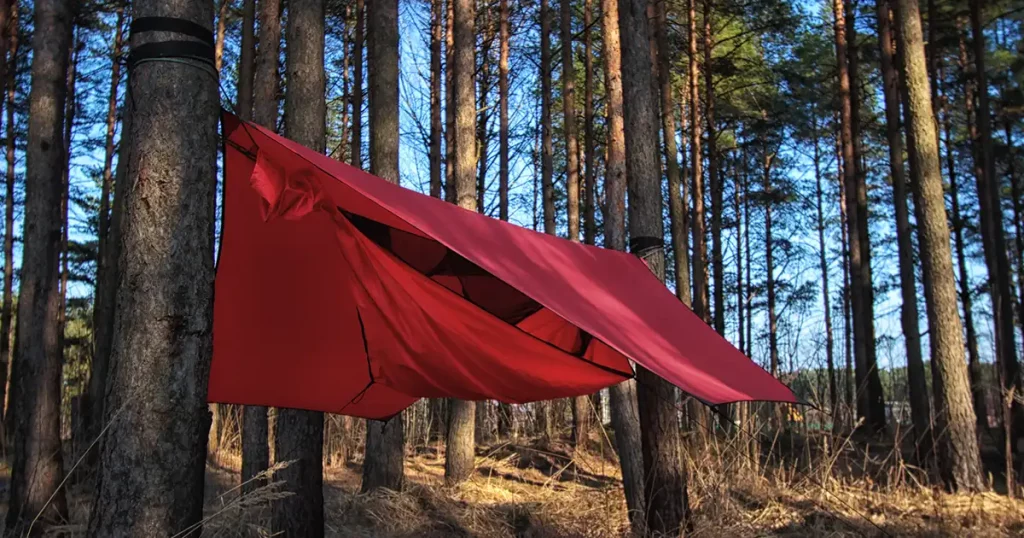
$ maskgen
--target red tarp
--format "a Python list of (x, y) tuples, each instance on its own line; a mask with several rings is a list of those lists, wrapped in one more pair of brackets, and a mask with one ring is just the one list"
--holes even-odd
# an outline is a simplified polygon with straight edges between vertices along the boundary
[(592, 393), (632, 376), (631, 359), (709, 404), (749, 400), (796, 401), (790, 390), (744, 356), (691, 312), (633, 255), (574, 243), (509, 224), (391, 184), (225, 113), (225, 208), (215, 290), (214, 352), (209, 385), (209, 401), (298, 408), (373, 418), (388, 418), (423, 397), (450, 397), (518, 403)]

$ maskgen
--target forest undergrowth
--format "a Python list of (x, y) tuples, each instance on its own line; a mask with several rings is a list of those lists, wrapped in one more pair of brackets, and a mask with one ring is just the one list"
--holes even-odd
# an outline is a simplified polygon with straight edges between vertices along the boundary
[[(952, 495), (924, 485), (923, 471), (907, 463), (908, 445), (899, 450), (878, 442), (796, 434), (777, 436), (762, 444), (759, 465), (743, 453), (734, 438), (688, 439), (686, 454), (693, 514), (693, 536), (921, 536), (1021, 536), (1024, 532), (1024, 502), (996, 492)], [(411, 448), (406, 460), (406, 486), (402, 492), (386, 490), (360, 494), (361, 458), (335, 460), (325, 467), (324, 496), (327, 536), (362, 538), (463, 537), (527, 537), (531, 538), (631, 536), (618, 463), (606, 439), (594, 435), (585, 450), (575, 451), (568, 442), (527, 439), (478, 446), (473, 478), (456, 487), (444, 487), (444, 442)], [(242, 496), (239, 481), (240, 454), (230, 445), (209, 458), (206, 476), (206, 508), (200, 536), (212, 538), (269, 537), (270, 504), (287, 495), (282, 483), (271, 480)], [(92, 487), (83, 482), (69, 487), (72, 522), (50, 529), (46, 536), (85, 536)], [(271, 476), (286, 463), (277, 465), (263, 477)], [(841, 450), (824, 451), (825, 446), (840, 446)]]

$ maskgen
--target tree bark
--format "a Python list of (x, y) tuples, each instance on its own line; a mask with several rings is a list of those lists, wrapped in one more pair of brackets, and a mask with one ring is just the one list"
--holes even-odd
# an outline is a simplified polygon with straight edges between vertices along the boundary
[(352, 135), (350, 157), (352, 166), (363, 169), (362, 148), (363, 89), (363, 59), (365, 16), (364, 0), (355, 0), (355, 8), (354, 23), (355, 27), (352, 48), (353, 68), (352, 121)]
[(446, 0), (445, 41), (445, 63), (444, 67), (446, 88), (445, 123), (445, 184), (444, 188), (446, 202), (456, 203), (454, 172), (454, 158), (455, 144), (454, 139), (455, 123), (454, 89), (453, 84), (454, 42), (454, 29), (453, 0)]
[[(271, 130), (276, 130), (278, 106), (280, 31), (280, 7), (279, 0), (260, 0), (259, 47), (255, 56), (255, 63), (253, 89), (253, 121)], [(270, 461), (268, 411), (265, 406), (244, 406), (242, 421), (242, 453), (241, 476), (243, 494), (250, 492), (263, 485), (264, 480), (254, 480), (254, 477), (268, 469)]]
[(216, 20), (215, 57), (215, 70), (220, 73), (222, 66), (223, 51), (225, 42), (227, 15), (231, 4), (230, 0), (219, 0), (218, 9)]
[(508, 0), (500, 0), (499, 27), (500, 42), (499, 61), (499, 185), (499, 216), (501, 220), (507, 221), (509, 217), (509, 79), (509, 43), (510, 37)]
[(120, 83), (125, 7), (122, 3), (118, 8), (113, 44), (110, 91), (109, 95), (106, 120), (105, 152), (98, 220), (98, 239), (96, 285), (93, 320), (94, 350), (85, 402), (86, 416), (84, 423), (85, 435), (90, 441), (95, 438), (102, 426), (104, 389), (106, 381), (112, 344), (113, 314), (115, 290), (111, 289), (115, 280), (108, 277), (110, 263), (116, 263), (107, 251), (111, 248), (110, 219), (110, 202), (113, 179), (115, 148), (114, 140), (117, 128), (118, 89)]
[(692, 272), (693, 290), (692, 304), (694, 313), (708, 322), (707, 301), (707, 286), (705, 264), (706, 252), (705, 235), (704, 188), (702, 163), (703, 159), (701, 148), (701, 126), (699, 86), (699, 69), (697, 41), (696, 0), (688, 0), (689, 42), (689, 73), (688, 80), (690, 95), (691, 155), (693, 186), (692, 194), (693, 200), (693, 220), (690, 226), (693, 238)]
[(670, 224), (674, 261), (676, 294), (687, 306), (691, 306), (688, 243), (686, 235), (686, 212), (685, 208), (686, 186), (685, 168), (680, 168), (678, 160), (678, 150), (675, 129), (674, 105), (672, 97), (672, 76), (673, 55), (669, 46), (668, 33), (667, 7), (665, 2), (656, 2), (655, 7), (656, 11), (655, 30), (657, 49), (659, 87), (666, 176), (668, 181)]
[(823, 310), (825, 327), (826, 355), (829, 390), (829, 409), (834, 421), (833, 428), (839, 423), (834, 418), (838, 416), (839, 402), (835, 369), (833, 328), (831, 314), (828, 263), (826, 257), (825, 226), (821, 163), (821, 158), (819, 144), (818, 119), (816, 114), (812, 120), (813, 136), (813, 158), (816, 187), (817, 228), (819, 247), (819, 263), (822, 281)]
[[(134, 97), (123, 136), (129, 149), (123, 152), (125, 176), (116, 182), (111, 238), (121, 244), (113, 347), (105, 406), (110, 426), (103, 440), (101, 471), (89, 527), (89, 536), (197, 536), (202, 513), (207, 432), (210, 425), (206, 390), (212, 349), (215, 187), (219, 99), (217, 80), (207, 65), (186, 59), (185, 63), (151, 62), (138, 65), (131, 73), (129, 93)], [(212, 3), (191, 0), (137, 1), (132, 5), (135, 18), (155, 16), (180, 18), (211, 28), (213, 20)], [(159, 33), (146, 32), (132, 35), (132, 48), (155, 41)]]
[[(881, 66), (886, 123), (886, 133), (889, 149), (889, 165), (893, 189), (901, 292), (901, 323), (905, 341), (908, 388), (914, 432), (916, 462), (923, 466), (931, 456), (931, 411), (928, 402), (927, 385), (922, 354), (913, 252), (912, 231), (907, 202), (908, 194), (903, 162), (903, 143), (901, 134), (899, 86), (894, 59), (894, 45), (889, 2), (885, 0), (876, 0)], [(911, 183), (921, 181), (915, 177)]]
[[(778, 336), (777, 327), (776, 298), (773, 247), (772, 222), (773, 190), (771, 175), (775, 154), (764, 146), (762, 187), (764, 196), (765, 230), (766, 289), (769, 332), (769, 370), (772, 376), (778, 377), (779, 373)], [(766, 118), (766, 112), (762, 110), (762, 116)]]
[(584, 31), (584, 140), (584, 192), (585, 196), (584, 205), (584, 244), (594, 245), (596, 240), (596, 182), (594, 125), (593, 64), (592, 29), (592, 7), (591, 0), (584, 0), (584, 15), (583, 19)]
[(550, 33), (551, 17), (548, 0), (540, 0), (540, 25), (541, 29), (540, 44), (541, 49), (540, 72), (542, 110), (541, 114), (542, 132), (541, 179), (542, 188), (544, 232), (552, 235), (556, 234), (553, 175), (552, 111), (552, 98), (551, 81), (552, 75)]
[[(579, 148), (576, 125), (574, 51), (572, 25), (572, 1), (562, 0), (560, 4), (561, 23), (562, 81), (563, 126), (566, 148), (567, 229), (569, 241), (580, 242), (580, 207)], [(585, 396), (572, 397), (572, 443), (577, 447), (585, 443), (589, 422), (589, 398)]]
[(985, 489), (981, 468), (976, 431), (976, 418), (972, 409), (967, 367), (965, 363), (962, 330), (957, 304), (943, 189), (929, 82), (926, 68), (919, 9), (917, 0), (895, 0), (898, 52), (902, 65), (902, 91), (905, 105), (907, 144), (916, 214), (919, 228), (920, 247), (928, 320), (932, 367), (937, 374), (933, 388), (935, 393), (937, 440), (941, 473), (947, 487), (954, 491), (981, 491)]
[(255, 50), (255, 0), (243, 0), (242, 33), (238, 72), (237, 101), (237, 107), (240, 118), (247, 121), (252, 118)]
[[(480, 64), (477, 70), (479, 77), (475, 77), (475, 81), (480, 85), (477, 94), (478, 103), (476, 109), (479, 116), (475, 126), (477, 142), (476, 151), (477, 155), (476, 162), (478, 167), (476, 195), (477, 199), (476, 209), (478, 213), (486, 214), (486, 180), (489, 167), (488, 159), (490, 135), (489, 131), (490, 109), (488, 103), (488, 99), (491, 88), (491, 58), (490, 51), (494, 36), (493, 27), (490, 20), (490, 9), (485, 9), (481, 15), (482, 19), (479, 31), (481, 44), (479, 54)], [(485, 405), (479, 405), (476, 410), (480, 415), (477, 420), (478, 428), (482, 426)]]
[[(990, 293), (995, 329), (996, 353), (1002, 369), (1002, 398), (1011, 391), (1020, 396), (1022, 387), (1016, 351), (1010, 270), (1007, 253), (1003, 217), (1000, 198), (1000, 183), (995, 173), (992, 143), (990, 109), (985, 59), (986, 51), (982, 17), (983, 0), (970, 0), (969, 6), (974, 59), (974, 74), (977, 103), (976, 115), (977, 131), (975, 158), (978, 162), (977, 189), (979, 202), (983, 248), (989, 273)], [(1014, 438), (1021, 439), (1024, 435), (1024, 407), (1015, 398), (1012, 408)]]
[[(475, 181), (475, 160), (476, 154), (474, 144), (476, 114), (474, 93), (475, 5), (474, 0), (453, 0), (454, 28), (453, 77), (455, 116), (453, 175), (458, 206), (471, 211), (476, 210)], [(456, 484), (469, 478), (474, 466), (474, 438), (475, 402), (455, 399), (450, 399), (448, 405), (449, 411), (445, 468), (445, 483)]]
[(431, 4), (430, 73), (430, 102), (431, 110), (429, 161), (430, 171), (430, 196), (441, 198), (442, 180), (442, 152), (441, 140), (443, 133), (441, 116), (442, 50), (443, 5), (441, 0), (432, 0)]
[[(13, 249), (14, 221), (15, 159), (15, 138), (14, 111), (16, 84), (16, 64), (18, 49), (18, 0), (11, 0), (9, 7), (10, 16), (5, 27), (0, 28), (0, 32), (9, 32), (8, 55), (8, 63), (0, 61), (6, 69), (4, 81), (6, 92), (6, 166), (5, 189), (5, 219), (3, 248), (4, 262), (4, 272), (2, 310), (0, 310), (0, 377), (0, 391), (6, 390), (8, 382), (7, 374), (11, 359), (11, 332), (13, 305), (14, 256)], [(3, 428), (8, 424), (7, 410), (11, 407), (5, 403), (10, 398), (3, 398), (7, 395), (0, 392), (0, 408), (3, 412)], [(5, 430), (3, 442), (6, 448), (9, 439)]]
[[(370, 4), (367, 14), (367, 25), (373, 28), (368, 40), (368, 64), (374, 67), (369, 71), (370, 141), (370, 163), (371, 173), (395, 184), (399, 184), (399, 67), (398, 0), (375, 0)], [(405, 437), (403, 417), (401, 413), (386, 422), (367, 421), (367, 436), (363, 472), (362, 492), (385, 487), (399, 492), (404, 486), (404, 453)]]
[[(277, 501), (272, 505), (271, 529), (287, 536), (320, 537), (324, 535), (323, 486), (323, 413), (296, 409), (279, 409), (274, 426), (274, 457), (276, 462), (291, 462), (289, 466), (277, 472), (275, 476), (292, 495)], [(326, 143), (326, 117), (324, 57), (324, 0), (289, 0), (288, 7), (285, 60), (287, 87), (284, 106), (285, 136), (315, 151), (324, 152)]]
[[(658, 144), (657, 101), (653, 93), (652, 68), (650, 61), (648, 22), (646, 14), (646, 0), (619, 0), (620, 33), (622, 40), (622, 67), (624, 95), (624, 110), (629, 200), (628, 215), (631, 240), (663, 237), (662, 201)], [(681, 456), (678, 422), (676, 416), (674, 387), (639, 365), (637, 365), (638, 400), (646, 492), (647, 523), (651, 532), (675, 535), (691, 525), (686, 485), (686, 473)], [(664, 281), (664, 253), (662, 248), (636, 253), (642, 256), (657, 277)]]
[[(625, 142), (623, 108), (623, 93), (621, 69), (621, 48), (617, 0), (601, 0), (603, 53), (606, 95), (607, 146), (605, 188), (606, 208), (604, 219), (604, 235), (607, 248), (622, 251), (626, 250), (625, 206), (626, 184)], [(629, 520), (634, 534), (641, 535), (646, 531), (646, 505), (644, 497), (644, 475), (639, 418), (635, 380), (627, 380), (609, 388), (611, 417), (622, 473)]]
[[(29, 133), (26, 154), (24, 242), (18, 303), (18, 324), (12, 378), (13, 433), (14, 448), (6, 526), (8, 535), (17, 536), (43, 531), (51, 525), (61, 523), (68, 514), (65, 493), (59, 486), (64, 476), (60, 434), (62, 352), (60, 348), (58, 279), (61, 229), (61, 196), (65, 147), (63, 136), (69, 57), (74, 15), (70, 3), (53, 0), (36, 0), (34, 15), (36, 35), (47, 35), (50, 39), (36, 39), (33, 46), (32, 87), (29, 99)], [(38, 513), (40, 518), (34, 529), (29, 527)]]
[(704, 0), (704, 33), (703, 38), (705, 97), (705, 104), (707, 129), (708, 177), (711, 194), (711, 206), (712, 265), (714, 288), (713, 326), (718, 333), (724, 336), (725, 332), (724, 283), (724, 268), (722, 238), (723, 186), (719, 171), (719, 157), (717, 147), (717, 130), (715, 114), (715, 100), (712, 68), (714, 64), (712, 55), (713, 49), (712, 0)]

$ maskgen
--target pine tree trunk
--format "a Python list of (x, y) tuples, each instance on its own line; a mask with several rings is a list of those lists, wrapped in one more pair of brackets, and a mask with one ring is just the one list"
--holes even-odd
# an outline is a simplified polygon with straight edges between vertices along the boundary
[(686, 235), (686, 212), (685, 208), (686, 180), (685, 168), (679, 167), (675, 127), (674, 106), (672, 96), (672, 52), (669, 48), (667, 10), (665, 1), (655, 3), (656, 17), (654, 21), (657, 47), (658, 73), (664, 153), (666, 174), (668, 182), (670, 223), (674, 263), (676, 294), (687, 306), (691, 306), (689, 265), (688, 258), (688, 241)]
[(826, 355), (829, 390), (829, 410), (834, 421), (833, 429), (839, 424), (834, 417), (838, 417), (839, 401), (835, 369), (834, 352), (834, 340), (830, 301), (829, 274), (826, 256), (825, 227), (820, 147), (819, 149), (818, 119), (816, 115), (812, 120), (813, 134), (813, 158), (816, 190), (817, 227), (819, 247), (819, 260), (822, 282), (823, 309), (825, 330)]
[(596, 240), (596, 183), (594, 123), (594, 93), (593, 83), (594, 69), (593, 64), (594, 56), (592, 44), (592, 24), (593, 10), (591, 0), (584, 0), (584, 15), (583, 19), (584, 31), (584, 145), (584, 192), (585, 196), (584, 207), (584, 244), (594, 245)]
[[(276, 462), (291, 462), (289, 466), (277, 472), (275, 476), (292, 495), (276, 501), (272, 507), (271, 529), (287, 536), (320, 537), (324, 535), (323, 488), (323, 413), (296, 409), (279, 409), (276, 417), (274, 436), (274, 457)], [(315, 151), (323, 152), (326, 144), (326, 118), (324, 55), (324, 0), (290, 0), (288, 4), (285, 59), (287, 87), (284, 106), (285, 136)]]
[(445, 93), (446, 97), (445, 114), (445, 200), (451, 203), (456, 203), (454, 172), (454, 158), (455, 144), (454, 140), (455, 126), (455, 112), (453, 79), (454, 47), (453, 4), (454, 0), (446, 0), (445, 35)]
[(693, 239), (692, 273), (693, 289), (692, 306), (695, 313), (707, 322), (708, 316), (706, 300), (707, 292), (706, 272), (704, 267), (706, 254), (705, 235), (703, 159), (701, 147), (701, 127), (699, 85), (699, 69), (697, 41), (696, 0), (688, 0), (689, 48), (689, 69), (688, 82), (690, 94), (691, 156), (693, 184), (693, 220), (690, 227)]
[[(622, 251), (626, 250), (625, 204), (626, 182), (625, 142), (623, 108), (623, 90), (621, 68), (621, 48), (617, 0), (601, 0), (603, 42), (603, 58), (606, 94), (607, 146), (605, 188), (606, 206), (604, 217), (604, 235), (607, 248)], [(646, 530), (646, 504), (644, 496), (644, 476), (642, 448), (635, 380), (627, 380), (611, 387), (609, 391), (611, 419), (622, 472), (624, 489), (631, 528), (636, 535), (642, 535)]]
[[(767, 309), (769, 334), (769, 370), (772, 376), (779, 377), (778, 333), (777, 328), (776, 298), (772, 226), (773, 186), (771, 179), (771, 175), (775, 154), (765, 147), (764, 152), (762, 187), (764, 196), (765, 229), (764, 227), (765, 241), (766, 281)], [(762, 111), (762, 117), (767, 117), (766, 111)]]
[(430, 196), (441, 198), (442, 178), (442, 149), (441, 145), (442, 131), (441, 109), (442, 59), (442, 10), (443, 6), (441, 0), (432, 0), (431, 4), (430, 75), (430, 102), (431, 110), (429, 161), (430, 171)]
[[(889, 1), (877, 0), (877, 12), (880, 53), (886, 123), (886, 133), (889, 149), (889, 166), (893, 188), (901, 293), (901, 323), (904, 336), (907, 361), (907, 380), (914, 434), (916, 462), (923, 467), (931, 453), (931, 414), (928, 398), (919, 327), (912, 233), (907, 202), (908, 194), (903, 162), (903, 144), (900, 128), (900, 99), (894, 55)], [(915, 177), (912, 182), (920, 181)]]
[(507, 221), (509, 217), (509, 176), (510, 172), (509, 155), (509, 60), (510, 50), (509, 46), (510, 36), (508, 0), (500, 0), (499, 30), (500, 38), (499, 75), (499, 186), (499, 216), (501, 220)]
[(976, 434), (976, 418), (972, 407), (967, 367), (965, 363), (962, 330), (957, 304), (941, 173), (929, 83), (926, 69), (918, 0), (894, 0), (898, 52), (902, 65), (902, 90), (905, 107), (907, 142), (916, 215), (919, 229), (920, 247), (928, 320), (932, 368), (937, 374), (935, 384), (936, 426), (940, 471), (948, 488), (953, 491), (980, 491), (985, 489), (982, 473)]
[[(6, 130), (5, 217), (3, 248), (4, 262), (3, 297), (0, 312), (0, 390), (6, 392), (8, 381), (8, 368), (11, 363), (11, 327), (12, 323), (14, 262), (13, 244), (14, 226), (15, 152), (14, 106), (16, 86), (16, 64), (18, 49), (18, 0), (12, 0), (9, 7), (10, 15), (5, 28), (0, 28), (0, 32), (9, 32), (8, 55), (8, 63), (0, 61), (6, 69), (4, 81), (6, 98)], [(9, 396), (0, 391), (0, 411), (3, 415), (2, 428), (4, 432), (3, 445), (6, 449), (9, 439), (6, 430), (8, 422)]]
[(32, 88), (29, 99), (29, 133), (26, 154), (24, 241), (18, 302), (18, 324), (12, 378), (13, 433), (14, 447), (6, 527), (8, 535), (17, 536), (27, 533), (34, 517), (41, 513), (34, 531), (41, 531), (67, 518), (67, 504), (64, 490), (58, 489), (64, 474), (61, 453), (60, 425), (62, 352), (60, 346), (58, 309), (60, 305), (58, 282), (61, 228), (61, 196), (65, 146), (63, 131), (73, 14), (69, 4), (52, 0), (36, 0), (34, 15), (36, 35), (47, 35), (49, 39), (35, 40), (33, 49)]
[[(959, 185), (952, 138), (951, 112), (944, 102), (943, 126), (946, 161), (951, 201), (951, 219), (955, 246), (959, 279), (959, 295), (963, 311), (963, 319), (966, 329), (966, 341), (973, 406), (977, 420), (978, 430), (983, 431), (988, 428), (988, 409), (982, 375), (977, 336), (973, 316), (973, 301), (969, 274), (966, 261), (966, 250), (963, 231), (964, 223), (960, 210)], [(967, 100), (974, 98), (969, 94)]]
[[(369, 70), (370, 140), (370, 173), (394, 183), (399, 184), (399, 53), (398, 0), (375, 0), (369, 6), (367, 13), (367, 26), (373, 28), (368, 40), (368, 62), (373, 68)], [(367, 437), (363, 473), (362, 492), (380, 488), (388, 488), (399, 492), (404, 484), (404, 454), (405, 436), (403, 415), (399, 414), (385, 423), (377, 421), (367, 421)]]
[(719, 156), (717, 148), (717, 127), (715, 123), (715, 100), (712, 68), (714, 64), (712, 55), (713, 49), (712, 0), (704, 0), (704, 33), (703, 38), (705, 97), (705, 104), (707, 128), (708, 178), (711, 194), (711, 206), (712, 264), (714, 287), (713, 325), (718, 334), (725, 335), (724, 278), (724, 268), (722, 238), (723, 189), (722, 180), (719, 173)]
[[(259, 47), (255, 56), (255, 63), (253, 89), (253, 121), (271, 130), (276, 130), (278, 106), (280, 31), (280, 7), (279, 0), (260, 0)], [(268, 412), (265, 406), (244, 406), (242, 414), (242, 453), (241, 476), (243, 494), (250, 492), (263, 485), (264, 480), (253, 480), (256, 476), (269, 468), (270, 458)]]
[[(209, 414), (206, 402), (206, 387), (212, 350), (215, 184), (219, 100), (217, 82), (203, 63), (150, 62), (138, 65), (131, 74), (129, 101), (135, 104), (126, 114), (123, 149), (124, 177), (117, 180), (110, 239), (121, 244), (113, 347), (105, 406), (110, 426), (103, 439), (101, 471), (89, 528), (89, 536), (197, 536), (203, 508), (204, 471)], [(212, 3), (191, 0), (139, 1), (133, 2), (134, 17), (155, 16), (183, 18), (210, 29), (213, 21)], [(154, 41), (161, 34), (148, 32), (132, 35), (132, 48)]]
[[(59, 284), (58, 289), (59, 299), (57, 336), (62, 362), (65, 348), (65, 337), (69, 264), (69, 221), (70, 183), (72, 140), (77, 107), (76, 84), (79, 55), (79, 37), (76, 32), (73, 37), (69, 54), (71, 59), (66, 78), (67, 90), (65, 104), (63, 142), (64, 140), (61, 188), (61, 223)], [(88, 441), (82, 444), (83, 432), (73, 432), (72, 445), (72, 454), (76, 457), (80, 454), (78, 447), (88, 446)]]
[[(631, 242), (643, 238), (655, 238), (659, 242), (663, 236), (662, 205), (658, 143), (657, 101), (653, 93), (652, 68), (650, 62), (646, 0), (619, 0), (620, 33), (622, 40), (622, 64), (625, 130), (627, 137), (626, 152), (629, 198), (628, 216)], [(641, 366), (637, 366), (638, 398), (646, 492), (647, 523), (650, 531), (674, 535), (691, 525), (686, 485), (686, 472), (682, 461), (678, 422), (676, 416), (674, 387)], [(664, 280), (664, 252), (661, 248), (635, 254), (641, 255), (658, 278)]]
[(1022, 200), (1022, 187), (1021, 182), (1017, 176), (1015, 147), (1013, 135), (1013, 120), (1007, 116), (1004, 116), (1004, 131), (1006, 142), (1006, 172), (1010, 186), (1014, 220), (1015, 257), (1017, 280), (1017, 312), (1019, 323), (1019, 327), (1024, 337), (1024, 200)]
[(541, 29), (540, 44), (541, 49), (540, 72), (542, 111), (541, 110), (542, 136), (541, 177), (542, 189), (544, 232), (552, 235), (556, 234), (553, 176), (552, 107), (552, 98), (551, 81), (553, 72), (552, 67), (550, 36), (551, 32), (551, 17), (548, 0), (540, 0), (540, 25)]
[[(996, 353), (1001, 366), (1003, 384), (1001, 398), (1013, 391), (1017, 395), (1023, 394), (1016, 351), (1010, 270), (1008, 261), (1000, 193), (1001, 185), (995, 173), (992, 142), (990, 110), (985, 58), (986, 50), (982, 18), (983, 0), (969, 0), (969, 5), (974, 57), (974, 77), (976, 81), (977, 107), (976, 113), (977, 133), (975, 158), (978, 162), (977, 189), (980, 211), (983, 248), (989, 273), (990, 293), (995, 329)], [(1024, 408), (1016, 398), (1012, 406), (1012, 420), (1015, 439), (1024, 438)], [(1018, 443), (1018, 451), (1024, 447), (1024, 443)]]
[(255, 50), (255, 0), (243, 0), (242, 36), (238, 70), (237, 103), (237, 108), (240, 118), (247, 121), (252, 118)]
[[(490, 109), (488, 105), (488, 99), (491, 87), (491, 60), (490, 49), (494, 38), (493, 27), (490, 21), (490, 10), (485, 8), (482, 14), (481, 27), (479, 31), (481, 44), (479, 54), (480, 64), (477, 70), (480, 76), (476, 78), (479, 84), (477, 109), (479, 117), (476, 123), (477, 153), (476, 163), (478, 167), (476, 195), (477, 196), (476, 211), (482, 214), (486, 214), (486, 182), (488, 171)], [(486, 406), (478, 406), (478, 413), (482, 413)]]
[(363, 87), (363, 66), (364, 30), (366, 26), (366, 18), (364, 4), (364, 0), (355, 0), (354, 33), (352, 56), (353, 70), (352, 112), (352, 135), (350, 157), (350, 164), (358, 168), (363, 168), (362, 149)]
[[(572, 3), (567, 0), (563, 0), (560, 5), (561, 22), (562, 84), (563, 126), (566, 148), (567, 229), (569, 241), (580, 242), (580, 207), (579, 148), (576, 124), (574, 51), (572, 25)], [(572, 414), (573, 420), (571, 436), (574, 446), (579, 446), (586, 441), (589, 419), (589, 399), (586, 395), (572, 398)]]
[(851, 110), (852, 118), (851, 127), (854, 158), (853, 162), (856, 196), (854, 200), (857, 213), (856, 221), (858, 237), (857, 245), (860, 252), (858, 264), (859, 268), (854, 274), (858, 277), (858, 293), (862, 296), (860, 318), (863, 331), (862, 340), (864, 352), (863, 356), (864, 396), (863, 403), (865, 410), (866, 423), (871, 431), (884, 432), (886, 425), (886, 416), (884, 399), (877, 362), (874, 322), (874, 295), (869, 228), (869, 212), (861, 130), (860, 110), (861, 106), (858, 45), (855, 21), (855, 0), (848, 0), (848, 50)]
[[(740, 155), (738, 168), (735, 175), (734, 206), (734, 212), (736, 216), (736, 289), (737, 339), (741, 353), (746, 353), (746, 345), (744, 327), (749, 321), (745, 320), (743, 304), (744, 304), (744, 280), (743, 276), (744, 264), (743, 256), (744, 252), (742, 241), (743, 235), (743, 224), (745, 220), (741, 208), (741, 197), (745, 196), (744, 188), (745, 180), (745, 149)], [(745, 142), (737, 136), (737, 145), (744, 148)]]
[(105, 288), (116, 280), (108, 278), (110, 253), (108, 249), (117, 248), (111, 244), (110, 223), (110, 202), (113, 179), (113, 161), (115, 153), (114, 141), (117, 127), (118, 89), (120, 83), (125, 7), (122, 3), (117, 8), (117, 16), (114, 32), (110, 90), (107, 109), (105, 143), (105, 152), (98, 219), (98, 239), (96, 284), (94, 300), (93, 323), (94, 351), (84, 405), (86, 417), (84, 422), (85, 436), (91, 442), (102, 427), (104, 390), (111, 351), (115, 290)]
[[(455, 116), (453, 172), (456, 199), (459, 206), (469, 210), (476, 210), (475, 183), (475, 152), (474, 141), (475, 125), (474, 71), (475, 33), (474, 29), (475, 9), (474, 0), (453, 0), (454, 30), (453, 77)], [(475, 402), (462, 400), (450, 399), (448, 403), (449, 410), (445, 470), (445, 480), (447, 484), (455, 484), (468, 479), (474, 468), (474, 438)]]

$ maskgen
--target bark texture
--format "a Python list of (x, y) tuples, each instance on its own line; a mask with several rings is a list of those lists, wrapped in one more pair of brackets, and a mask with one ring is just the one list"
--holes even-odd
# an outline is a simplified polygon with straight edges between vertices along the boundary
[[(368, 42), (369, 61), (373, 68), (369, 71), (370, 139), (370, 172), (395, 184), (399, 184), (399, 71), (398, 0), (375, 0), (370, 4), (367, 14), (367, 22), (373, 29)], [(367, 491), (383, 487), (398, 491), (402, 489), (404, 480), (404, 421), (401, 413), (386, 422), (367, 421), (367, 440), (363, 471), (362, 491)]]
[[(279, 0), (260, 0), (259, 47), (255, 56), (255, 63), (253, 89), (253, 121), (271, 130), (276, 130), (278, 105), (280, 32), (280, 7)], [(242, 414), (242, 455), (241, 476), (243, 493), (251, 491), (259, 487), (263, 481), (253, 481), (254, 477), (268, 468), (270, 461), (268, 410), (263, 406), (244, 406)]]
[[(25, 203), (22, 261), (19, 290), (15, 358), (12, 371), (13, 455), (6, 527), (8, 535), (40, 534), (52, 525), (61, 523), (68, 514), (65, 493), (59, 486), (64, 476), (60, 432), (62, 354), (59, 318), (61, 299), (58, 283), (62, 222), (61, 207), (65, 158), (64, 119), (74, 13), (71, 3), (58, 0), (36, 0), (34, 8), (35, 35), (47, 35), (50, 39), (35, 39), (33, 44), (32, 87), (29, 98), (28, 141), (26, 152)], [(31, 526), (38, 513), (40, 521)]]
[(964, 358), (963, 338), (954, 279), (936, 132), (922, 36), (920, 13), (917, 0), (894, 0), (899, 52), (902, 61), (904, 109), (906, 117), (907, 146), (912, 178), (916, 179), (913, 190), (921, 247), (920, 251), (928, 319), (932, 366), (937, 374), (933, 389), (935, 393), (937, 440), (941, 474), (948, 488), (954, 491), (980, 491), (985, 489), (981, 468), (967, 367)]
[[(454, 29), (453, 76), (455, 119), (453, 167), (453, 178), (457, 203), (460, 207), (472, 211), (477, 209), (475, 172), (476, 168), (475, 128), (476, 116), (476, 102), (474, 94), (475, 63), (474, 59), (475, 33), (474, 29), (475, 9), (474, 0), (453, 0)], [(475, 402), (451, 399), (448, 404), (447, 447), (445, 465), (445, 481), (449, 484), (458, 483), (468, 478), (473, 469), (474, 459)]]
[[(654, 95), (645, 0), (619, 0), (620, 33), (622, 41), (622, 70), (624, 94), (624, 110), (629, 201), (628, 216), (631, 240), (663, 237), (662, 204), (658, 143), (657, 100)], [(651, 532), (676, 535), (689, 526), (689, 508), (686, 484), (686, 474), (680, 452), (679, 426), (676, 417), (674, 386), (637, 365), (637, 392), (644, 466), (647, 524)], [(634, 252), (643, 257), (658, 279), (664, 280), (664, 251), (659, 247), (645, 252)]]
[(918, 310), (911, 223), (909, 217), (907, 184), (903, 163), (903, 144), (900, 127), (900, 103), (898, 81), (894, 59), (895, 54), (889, 2), (885, 0), (876, 0), (880, 53), (886, 123), (886, 133), (889, 149), (889, 168), (893, 188), (901, 294), (901, 323), (905, 341), (908, 385), (915, 444), (915, 454), (919, 464), (924, 463), (926, 458), (930, 457), (930, 434), (931, 412), (928, 400), (924, 363), (922, 357)]
[[(275, 479), (284, 482), (284, 489), (293, 494), (273, 503), (271, 525), (273, 531), (291, 537), (315, 538), (324, 536), (323, 487), (323, 413), (296, 409), (279, 409), (276, 417), (274, 436), (274, 457), (276, 462), (291, 462), (289, 466), (277, 472)], [(284, 106), (285, 136), (315, 151), (323, 152), (326, 144), (326, 118), (324, 55), (324, 0), (289, 0), (286, 33), (287, 42), (285, 64), (288, 83)]]
[[(89, 527), (89, 536), (198, 536), (202, 516), (206, 446), (210, 417), (206, 402), (208, 373), (212, 348), (212, 320), (216, 154), (219, 141), (217, 127), (219, 106), (217, 76), (207, 65), (188, 61), (184, 63), (154, 62), (140, 64), (132, 71), (129, 89), (134, 104), (126, 116), (124, 135), (128, 148), (122, 155), (124, 174), (116, 183), (112, 236), (120, 245), (114, 339), (105, 406), (109, 428), (102, 440), (101, 471)], [(213, 20), (212, 3), (193, 0), (134, 1), (134, 17), (160, 16), (182, 18), (211, 29)], [(175, 34), (146, 32), (132, 36), (132, 48), (156, 40), (193, 38)]]

